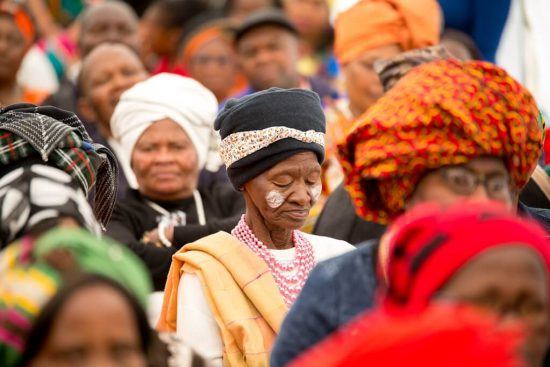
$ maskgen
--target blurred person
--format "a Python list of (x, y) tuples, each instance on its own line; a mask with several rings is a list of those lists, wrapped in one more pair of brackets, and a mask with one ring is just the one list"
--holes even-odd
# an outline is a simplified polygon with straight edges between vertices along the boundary
[(33, 44), (38, 36), (36, 26), (31, 14), (24, 5), (14, 1), (1, 1), (0, 7), (0, 105), (8, 105), (19, 102), (25, 102), (37, 104), (41, 103), (47, 96), (45, 92), (26, 88), (17, 81), (17, 73), (21, 66), (24, 56)]
[(150, 67), (153, 74), (168, 72), (186, 76), (187, 72), (178, 64), (178, 46), (188, 24), (194, 18), (202, 14), (208, 10), (206, 2), (202, 0), (157, 0), (148, 7), (142, 18), (142, 44), (145, 52), (150, 52), (154, 59)]
[[(0, 175), (0, 215), (2, 219), (0, 227), (0, 248), (36, 230), (43, 230), (67, 221), (100, 236), (101, 226), (105, 226), (109, 219), (115, 203), (117, 166), (114, 157), (108, 149), (92, 141), (78, 118), (72, 113), (52, 107), (39, 107), (29, 104), (17, 104), (0, 109), (0, 159), (2, 163)], [(88, 203), (88, 195), (93, 191), (92, 209)]]
[(119, 363), (123, 361), (129, 366), (147, 366), (147, 356), (152, 337), (152, 333), (143, 310), (151, 286), (144, 266), (134, 254), (120, 245), (104, 241), (84, 230), (71, 228), (57, 228), (35, 238), (27, 237), (5, 249), (0, 255), (0, 313), (5, 316), (1, 325), (0, 346), (2, 365), (7, 367), (34, 365), (41, 366), (99, 364), (102, 358)]
[(118, 202), (106, 233), (119, 242), (128, 246), (141, 257), (148, 267), (154, 282), (155, 290), (163, 291), (173, 254), (182, 246), (207, 235), (223, 230), (227, 231), (235, 226), (244, 210), (244, 204), (241, 194), (233, 190), (227, 183), (217, 182), (208, 187), (198, 187), (199, 172), (204, 168), (217, 163), (217, 142), (213, 126), (217, 111), (217, 100), (211, 92), (195, 80), (174, 74), (162, 73), (137, 84), (122, 94), (111, 119), (111, 130), (120, 147), (119, 162), (126, 172), (130, 189), (127, 193), (126, 199)]
[[(86, 120), (93, 123), (98, 133), (94, 140), (110, 149), (119, 155), (121, 148), (113, 136), (110, 126), (110, 121), (121, 94), (137, 83), (146, 79), (148, 75), (144, 65), (135, 50), (124, 44), (104, 43), (93, 49), (83, 61), (78, 81), (79, 98), (78, 109)], [(122, 171), (118, 178), (118, 187), (117, 198), (123, 199), (128, 189), (128, 185), (126, 177), (129, 167), (122, 165)]]
[[(96, 3), (90, 5), (80, 14), (80, 31), (77, 45), (80, 60), (82, 60), (97, 46), (102, 43), (122, 43), (127, 45), (139, 53), (140, 45), (138, 30), (138, 20), (137, 16), (131, 7), (127, 4), (118, 0), (110, 0)], [(78, 110), (78, 91), (76, 83), (80, 69), (80, 64), (76, 64), (72, 69), (67, 71), (61, 82), (59, 90), (47, 98), (44, 104), (58, 107), (65, 110), (73, 111), (82, 118), (81, 111)], [(87, 129), (95, 136), (96, 133), (93, 125), (86, 122)]]
[(249, 88), (235, 96), (240, 97), (273, 87), (284, 88), (297, 88), (310, 89), (318, 94), (322, 100), (334, 97), (334, 92), (331, 87), (320, 79), (315, 77), (307, 78), (301, 75), (298, 70), (299, 50), (298, 31), (280, 10), (271, 9), (257, 12), (246, 19), (237, 30), (235, 36), (235, 45), (241, 70), (249, 82)]
[(338, 67), (332, 51), (334, 37), (333, 30), (329, 22), (329, 5), (327, 1), (323, 0), (284, 0), (281, 7), (298, 31), (300, 36), (300, 58), (298, 68), (301, 74), (308, 77), (317, 76), (323, 78), (328, 83), (335, 84), (335, 79), (338, 74)]
[(236, 26), (238, 26), (247, 18), (254, 13), (258, 11), (265, 10), (271, 8), (280, 8), (280, 0), (225, 0), (224, 6), (222, 10), (222, 14), (232, 23)]
[[(519, 192), (528, 181), (540, 155), (543, 123), (538, 108), (530, 93), (502, 69), (489, 63), (449, 59), (436, 61), (418, 66), (408, 73), (359, 119), (354, 129), (340, 149), (342, 166), (346, 174), (346, 186), (359, 216), (368, 221), (386, 224), (402, 213), (421, 203), (433, 202), (446, 206), (465, 199), (473, 201), (497, 200), (524, 217), (536, 219), (548, 230), (549, 216), (543, 211), (531, 209), (518, 202)], [(312, 272), (300, 296), (285, 320), (272, 354), (271, 366), (282, 366), (372, 305), (376, 279), (373, 264), (378, 255), (376, 239), (361, 247), (351, 255), (344, 255), (320, 264)], [(462, 92), (471, 89), (474, 94)]]
[[(338, 15), (335, 24), (334, 53), (341, 67), (345, 93), (345, 97), (329, 104), (327, 111), (327, 159), (323, 171), (324, 189), (323, 198), (311, 218), (311, 222), (320, 221), (315, 226), (314, 232), (325, 236), (336, 225), (341, 233), (338, 238), (357, 244), (357, 237), (373, 230), (372, 226), (366, 224), (354, 215), (353, 207), (342, 186), (339, 186), (343, 180), (343, 172), (337, 160), (337, 144), (344, 140), (356, 119), (377, 101), (384, 93), (383, 87), (374, 68), (376, 62), (395, 57), (401, 53), (438, 44), (441, 25), (441, 13), (436, 0), (411, 0), (383, 1), (360, 1), (348, 10)], [(333, 192), (340, 208), (348, 220), (347, 226), (339, 227), (338, 216), (334, 216), (332, 212), (320, 212)]]
[[(370, 365), (382, 357), (387, 366), (407, 365), (484, 366), (503, 365), (485, 359), (506, 351), (498, 334), (515, 332), (515, 342), (507, 341), (514, 348), (501, 355), (511, 361), (514, 355), (523, 352), (524, 364), (516, 360), (517, 365), (542, 366), (542, 358), (550, 343), (550, 302), (549, 285), (550, 248), (547, 233), (533, 222), (518, 218), (506, 209), (493, 202), (480, 204), (458, 203), (449, 208), (428, 204), (416, 207), (398, 219), (392, 226), (381, 245), (386, 256), (381, 256), (377, 265), (380, 282), (377, 306), (349, 324), (306, 353), (291, 365), (298, 366), (319, 366)], [(493, 347), (479, 347), (484, 333), (493, 340)], [(476, 324), (485, 326), (476, 332), (464, 332)], [(468, 362), (461, 359), (466, 356), (476, 359)], [(478, 316), (468, 313), (475, 310), (479, 312)], [(454, 335), (452, 342), (444, 336)], [(446, 349), (460, 350), (458, 354)], [(514, 326), (523, 326), (519, 331)]]
[(166, 286), (163, 309), (158, 327), (159, 330), (174, 331), (216, 366), (267, 366), (271, 346), (288, 308), (293, 304), (314, 264), (321, 260), (352, 250), (352, 246), (345, 242), (303, 233), (300, 229), (321, 190), (320, 165), (324, 157), (324, 139), (325, 119), (318, 96), (309, 90), (272, 88), (240, 99), (231, 99), (218, 116), (215, 126), (222, 138), (220, 153), (225, 163), (233, 187), (245, 196), (246, 212), (230, 233), (219, 232), (186, 245), (174, 255)]
[(442, 33), (440, 44), (448, 50), (450, 54), (459, 59), (464, 61), (469, 60), (482, 60), (483, 58), (481, 52), (471, 37), (467, 33), (452, 29), (447, 29)]
[(190, 76), (208, 88), (216, 97), (219, 103), (223, 102), (230, 96), (238, 93), (246, 87), (246, 80), (240, 71), (237, 62), (232, 42), (233, 42), (230, 27), (227, 22), (220, 20), (214, 20), (197, 27), (185, 40), (180, 56), (183, 66)]

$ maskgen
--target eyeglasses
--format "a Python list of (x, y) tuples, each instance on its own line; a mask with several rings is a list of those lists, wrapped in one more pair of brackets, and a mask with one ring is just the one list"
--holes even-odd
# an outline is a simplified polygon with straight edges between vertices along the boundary
[(203, 66), (206, 65), (213, 63), (223, 67), (231, 64), (232, 63), (232, 59), (230, 57), (226, 56), (216, 56), (198, 55), (193, 58), (192, 61), (195, 64)]
[(483, 185), (489, 197), (493, 199), (507, 199), (511, 197), (511, 181), (509, 175), (506, 173), (494, 173), (486, 175), (481, 175), (463, 166), (454, 166), (452, 167), (446, 167), (439, 170), (441, 176), (450, 189), (460, 195), (470, 195), (476, 190), (479, 185)]

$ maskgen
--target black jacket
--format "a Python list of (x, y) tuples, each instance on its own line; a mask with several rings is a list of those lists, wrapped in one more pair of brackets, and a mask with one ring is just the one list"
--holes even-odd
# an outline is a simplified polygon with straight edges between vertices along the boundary
[(186, 216), (186, 226), (175, 226), (174, 233), (173, 246), (169, 248), (158, 248), (151, 245), (142, 243), (141, 239), (145, 233), (157, 227), (162, 215), (150, 206), (145, 198), (135, 190), (129, 190), (124, 201), (117, 203), (113, 215), (107, 228), (107, 235), (132, 249), (145, 263), (149, 269), (156, 290), (163, 290), (171, 262), (172, 255), (182, 246), (208, 235), (221, 231), (229, 231), (235, 227), (245, 210), (244, 200), (241, 194), (237, 192), (228, 184), (217, 183), (207, 189), (199, 189), (203, 203), (206, 219), (206, 225), (198, 224), (197, 208), (193, 197), (173, 202), (153, 201), (169, 212), (182, 211)]

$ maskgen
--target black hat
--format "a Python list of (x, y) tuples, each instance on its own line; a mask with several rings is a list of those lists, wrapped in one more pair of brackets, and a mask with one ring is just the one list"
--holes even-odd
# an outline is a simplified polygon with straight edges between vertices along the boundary
[(283, 28), (296, 35), (298, 35), (298, 31), (295, 27), (282, 11), (275, 9), (268, 9), (266, 10), (260, 10), (255, 12), (245, 19), (235, 32), (234, 42), (238, 43), (243, 36), (250, 31), (261, 26), (270, 25), (274, 25)]
[(310, 151), (316, 154), (319, 163), (323, 162), (325, 154), (324, 144), (325, 118), (318, 95), (314, 92), (302, 89), (289, 89), (271, 88), (242, 98), (229, 100), (215, 121), (215, 129), (219, 131), (222, 141), (220, 151), (227, 168), (229, 178), (233, 186), (237, 189), (242, 188), (244, 184), (284, 160), (298, 153)]

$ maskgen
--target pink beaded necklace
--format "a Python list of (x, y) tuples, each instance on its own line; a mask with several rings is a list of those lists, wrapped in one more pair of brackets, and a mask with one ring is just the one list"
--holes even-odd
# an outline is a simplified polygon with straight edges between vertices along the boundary
[(243, 215), (236, 227), (232, 230), (231, 234), (245, 244), (268, 265), (279, 289), (287, 305), (290, 306), (295, 301), (315, 263), (315, 258), (312, 244), (298, 231), (293, 231), (292, 238), (295, 249), (295, 256), (293, 261), (288, 264), (284, 264), (277, 261), (271, 252), (253, 233), (245, 221), (245, 215)]

